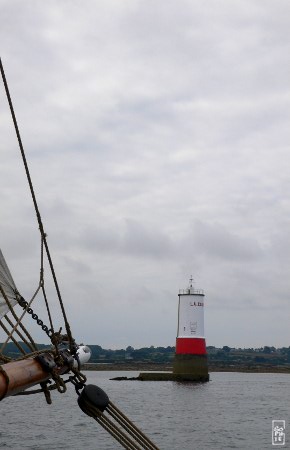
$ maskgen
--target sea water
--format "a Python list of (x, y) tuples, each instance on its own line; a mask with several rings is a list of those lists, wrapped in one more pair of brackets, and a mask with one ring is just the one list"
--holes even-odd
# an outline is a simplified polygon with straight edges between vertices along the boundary
[[(286, 374), (211, 373), (210, 382), (203, 384), (170, 382), (110, 381), (115, 376), (136, 376), (137, 372), (86, 372), (89, 384), (95, 384), (105, 390), (111, 401), (129, 417), (159, 448), (169, 450), (248, 449), (263, 450), (261, 449), (290, 448), (290, 376)], [(47, 405), (42, 394), (12, 397), (3, 400), (0, 404), (1, 415), (0, 448), (18, 450), (58, 450), (62, 449), (77, 450), (113, 450), (122, 448), (97, 422), (83, 413), (77, 403), (77, 395), (72, 385), (65, 394), (52, 391), (52, 405)], [(286, 442), (284, 446), (272, 446), (272, 420), (286, 420)]]

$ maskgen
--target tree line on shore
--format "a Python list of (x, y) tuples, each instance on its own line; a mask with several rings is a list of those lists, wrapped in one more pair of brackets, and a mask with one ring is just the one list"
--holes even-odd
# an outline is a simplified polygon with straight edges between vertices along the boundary
[[(290, 364), (290, 347), (286, 347), (278, 348), (266, 346), (259, 348), (232, 348), (228, 346), (224, 346), (220, 348), (213, 346), (208, 346), (207, 351), (209, 364), (213, 364), (217, 365), (222, 364), (254, 364), (259, 365), (263, 364), (272, 365), (284, 365)], [(153, 346), (136, 349), (129, 345), (126, 349), (112, 350), (107, 350), (97, 345), (91, 345), (92, 354), (91, 361), (96, 363), (105, 362), (115, 362), (128, 361), (162, 363), (172, 363), (175, 353), (175, 347), (155, 347)]]
[[(213, 346), (208, 346), (207, 351), (209, 364), (220, 365), (259, 365), (286, 366), (290, 365), (290, 347), (286, 347), (276, 348), (272, 346), (266, 346), (258, 348), (233, 348), (228, 346), (224, 346), (220, 348)], [(130, 345), (124, 349), (105, 349), (98, 345), (89, 345), (92, 352), (90, 363), (113, 363), (136, 362), (164, 363), (171, 364), (173, 360), (175, 352), (175, 347), (171, 346), (163, 347), (157, 347), (153, 346), (136, 349)], [(21, 355), (17, 347), (14, 343), (7, 343), (5, 354), (10, 357), (17, 358)], [(38, 344), (39, 350), (49, 348), (49, 346), (42, 344)], [(20, 344), (25, 347), (23, 343)]]

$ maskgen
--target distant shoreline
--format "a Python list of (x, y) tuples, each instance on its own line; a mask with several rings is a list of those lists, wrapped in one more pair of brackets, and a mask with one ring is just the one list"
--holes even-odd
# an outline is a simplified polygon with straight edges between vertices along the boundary
[[(81, 370), (96, 371), (168, 371), (172, 371), (172, 365), (164, 364), (140, 363), (96, 363), (88, 363), (83, 366)], [(255, 366), (251, 367), (241, 366), (238, 365), (229, 367), (225, 365), (223, 366), (217, 366), (209, 365), (209, 373), (214, 372), (233, 372), (256, 373), (281, 373), (290, 374), (290, 367), (260, 366)]]

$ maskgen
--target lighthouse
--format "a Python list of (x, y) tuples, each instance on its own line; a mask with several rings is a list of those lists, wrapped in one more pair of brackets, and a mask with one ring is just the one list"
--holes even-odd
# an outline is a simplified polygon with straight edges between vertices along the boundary
[(205, 382), (209, 381), (208, 367), (204, 329), (204, 298), (205, 300), (204, 290), (193, 288), (193, 280), (191, 276), (188, 288), (179, 290), (178, 315), (178, 321), (175, 356), (173, 362), (173, 372), (141, 372), (137, 378), (131, 378), (145, 381), (167, 381), (190, 382)]
[(179, 290), (178, 315), (178, 322), (176, 344), (176, 349), (173, 367), (173, 373), (184, 379), (189, 379), (199, 381), (209, 381), (205, 336), (204, 331), (204, 301), (205, 297), (203, 289), (195, 289), (193, 286), (193, 280), (191, 276), (188, 288)]

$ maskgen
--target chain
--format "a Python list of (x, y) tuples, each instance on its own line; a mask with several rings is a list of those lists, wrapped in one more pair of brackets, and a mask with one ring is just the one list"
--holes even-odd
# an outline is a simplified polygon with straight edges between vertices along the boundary
[(84, 374), (77, 370), (73, 368), (71, 370), (74, 374), (74, 375), (69, 377), (69, 381), (75, 386), (75, 389), (78, 395), (80, 395), (80, 390), (83, 389), (87, 380), (86, 376)]
[(37, 323), (47, 335), (50, 339), (52, 337), (53, 331), (53, 330), (48, 328), (38, 316), (33, 310), (31, 307), (27, 308), (28, 307), (28, 303), (22, 296), (18, 301), (19, 305), (25, 310), (27, 311), (27, 313), (31, 315), (33, 320), (35, 320)]

